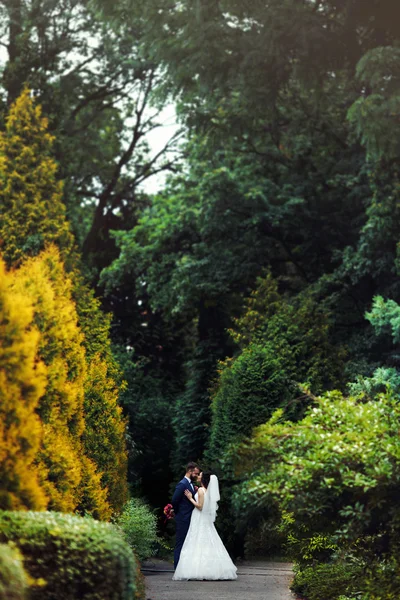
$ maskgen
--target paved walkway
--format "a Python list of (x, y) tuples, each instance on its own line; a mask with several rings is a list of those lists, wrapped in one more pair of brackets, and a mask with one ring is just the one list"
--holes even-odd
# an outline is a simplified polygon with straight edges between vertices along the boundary
[(261, 561), (244, 561), (238, 564), (238, 579), (234, 581), (219, 581), (215, 582), (207, 581), (172, 581), (173, 570), (170, 563), (156, 560), (146, 562), (143, 566), (143, 572), (146, 578), (146, 600), (294, 600), (295, 596), (289, 590), (289, 585), (293, 575), (291, 565), (287, 563), (281, 563)]

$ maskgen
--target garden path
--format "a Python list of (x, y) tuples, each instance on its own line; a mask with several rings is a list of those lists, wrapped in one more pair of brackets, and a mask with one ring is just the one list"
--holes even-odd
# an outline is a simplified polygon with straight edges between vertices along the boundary
[(234, 581), (220, 581), (216, 582), (206, 581), (198, 581), (178, 582), (172, 581), (173, 570), (170, 563), (158, 560), (146, 561), (142, 568), (146, 579), (146, 600), (294, 600), (296, 596), (289, 591), (289, 585), (293, 576), (292, 565), (288, 563), (284, 563), (261, 561), (245, 561), (238, 563), (238, 579)]

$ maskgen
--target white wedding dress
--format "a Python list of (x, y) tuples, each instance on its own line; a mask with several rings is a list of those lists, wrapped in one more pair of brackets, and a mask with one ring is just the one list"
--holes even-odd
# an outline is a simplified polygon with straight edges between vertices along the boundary
[[(205, 492), (203, 510), (194, 508), (191, 519), (190, 525), (173, 578), (173, 580), (232, 580), (237, 579), (237, 570), (223, 544), (215, 528), (214, 524), (219, 498), (219, 491), (218, 480), (215, 475), (211, 475), (209, 486)], [(194, 497), (197, 502), (198, 494)]]

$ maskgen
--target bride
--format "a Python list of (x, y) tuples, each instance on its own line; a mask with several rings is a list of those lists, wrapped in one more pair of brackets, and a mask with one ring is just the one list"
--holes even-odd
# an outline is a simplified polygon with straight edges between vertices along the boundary
[(215, 528), (214, 523), (220, 497), (218, 479), (215, 475), (205, 472), (199, 475), (200, 486), (194, 498), (187, 489), (185, 493), (196, 509), (192, 514), (190, 525), (173, 579), (174, 580), (233, 580), (237, 578), (237, 570), (225, 548)]

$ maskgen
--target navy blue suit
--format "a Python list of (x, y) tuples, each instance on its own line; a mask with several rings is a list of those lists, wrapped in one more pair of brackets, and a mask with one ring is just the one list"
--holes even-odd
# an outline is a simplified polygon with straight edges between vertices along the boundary
[(186, 489), (190, 491), (194, 498), (194, 492), (185, 476), (177, 485), (172, 498), (172, 504), (175, 512), (176, 532), (176, 541), (174, 553), (174, 567), (176, 568), (179, 561), (180, 555), (190, 524), (192, 513), (194, 506), (185, 495), (184, 493)]

